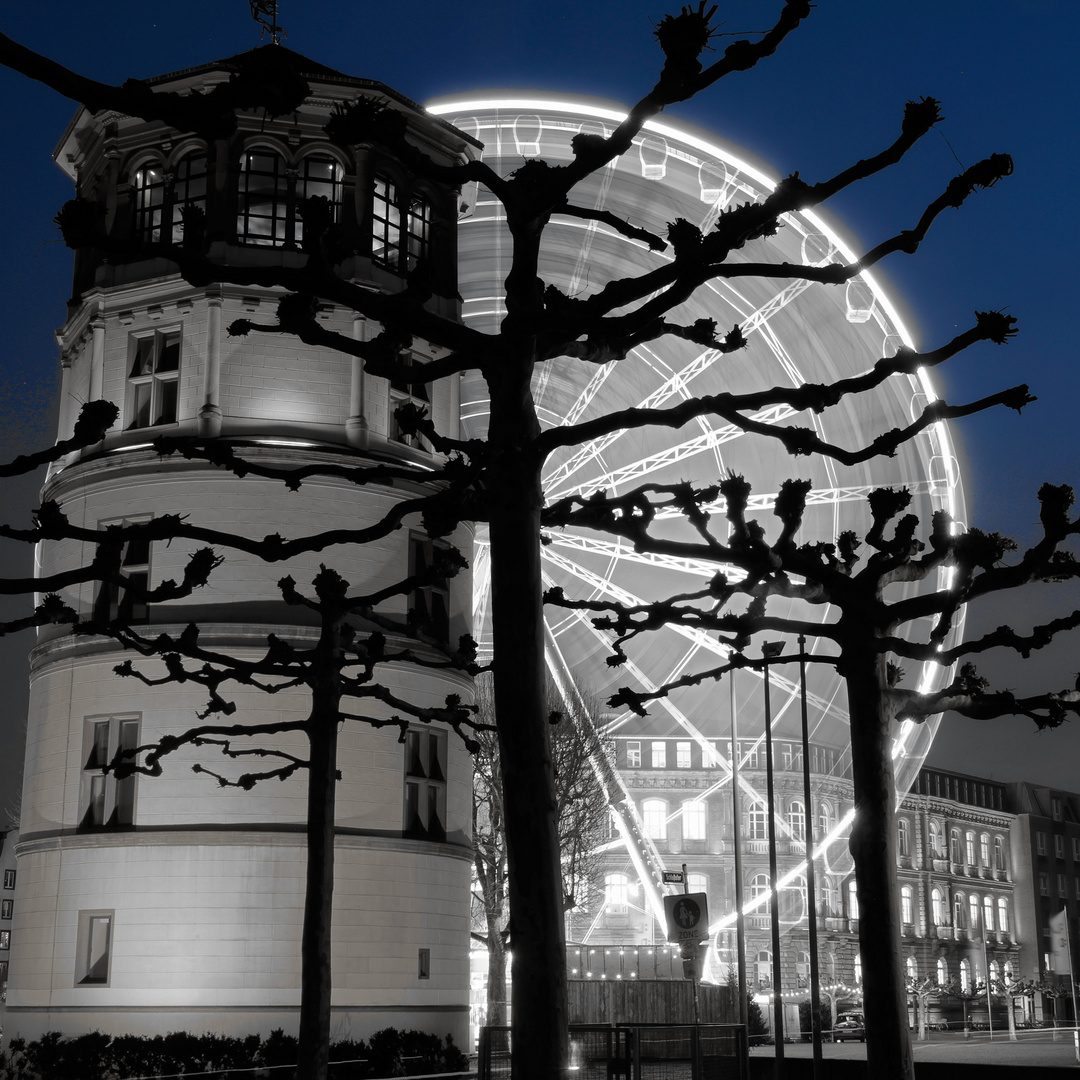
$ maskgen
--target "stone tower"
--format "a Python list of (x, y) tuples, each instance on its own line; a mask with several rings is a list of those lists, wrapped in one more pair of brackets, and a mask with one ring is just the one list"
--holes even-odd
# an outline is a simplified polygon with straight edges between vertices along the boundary
[[(73, 296), (59, 337), (63, 374), (59, 436), (68, 435), (81, 402), (104, 398), (121, 408), (121, 420), (104, 440), (52, 469), (41, 497), (58, 501), (71, 521), (94, 528), (176, 512), (212, 528), (254, 537), (363, 526), (423, 486), (398, 482), (359, 488), (332, 477), (314, 479), (291, 493), (282, 484), (156, 453), (150, 443), (161, 433), (227, 440), (251, 460), (278, 467), (394, 461), (428, 465), (438, 458), (422, 439), (399, 430), (393, 411), (402, 401), (421, 399), (442, 434), (458, 434), (458, 381), (400, 385), (364, 374), (358, 360), (281, 335), (228, 336), (233, 320), (272, 323), (279, 292), (255, 285), (192, 287), (165, 258), (146, 258), (146, 242), (180, 241), (196, 221), (209, 256), (227, 264), (300, 266), (305, 258), (299, 200), (325, 196), (348, 253), (339, 276), (362, 287), (397, 293), (418, 261), (429, 269), (432, 311), (458, 316), (455, 227), (461, 193), (419, 179), (377, 143), (341, 147), (323, 129), (336, 104), (375, 98), (403, 116), (411, 141), (439, 163), (460, 163), (479, 151), (475, 142), (382, 84), (334, 72), (278, 45), (148, 81), (154, 92), (205, 93), (245, 67), (273, 78), (298, 73), (311, 87), (301, 109), (275, 118), (255, 109), (240, 112), (234, 133), (207, 139), (120, 114), (80, 109), (59, 144), (55, 158), (126, 255), (77, 250)], [(118, 779), (99, 768), (120, 748), (145, 744), (192, 727), (206, 695), (199, 686), (151, 687), (112, 673), (122, 656), (110, 639), (70, 636), (62, 628), (42, 633), (32, 655), (32, 681), (7, 1016), (7, 1033), (33, 1037), (46, 1030), (130, 1032), (295, 1030), (299, 991), (306, 777), (240, 791), (191, 772), (197, 761), (228, 771), (204, 749), (170, 757), (163, 777)], [(406, 732), (349, 722), (342, 732), (337, 818), (333, 1007), (335, 1037), (361, 1037), (388, 1025), (451, 1033), (464, 1046), (468, 1012), (470, 759), (455, 735), (426, 725)], [(149, 607), (116, 587), (82, 586), (64, 596), (85, 615), (123, 611), (155, 632), (197, 622), (206, 643), (239, 656), (261, 654), (269, 632), (302, 643), (313, 634), (275, 586), (285, 572), (304, 588), (325, 561), (360, 590), (402, 580), (431, 550), (417, 524), (368, 547), (335, 548), (273, 567), (231, 551), (208, 585), (180, 603)], [(446, 642), (469, 630), (471, 586), (466, 573), (385, 608), (389, 616), (421, 604)], [(384, 676), (393, 690), (426, 706), (470, 690), (465, 679), (403, 663)], [(180, 576), (191, 544), (128, 544), (124, 572), (151, 585)], [(234, 694), (240, 724), (308, 714), (302, 690), (269, 695), (253, 690)], [(81, 564), (95, 549), (72, 542), (44, 545), (38, 556), (43, 574)], [(324, 304), (317, 317), (330, 329), (368, 340), (378, 329), (350, 311)], [(413, 359), (434, 360), (436, 349), (416, 338)], [(472, 537), (463, 527), (450, 539), (467, 554)], [(304, 740), (284, 745), (303, 756)]]

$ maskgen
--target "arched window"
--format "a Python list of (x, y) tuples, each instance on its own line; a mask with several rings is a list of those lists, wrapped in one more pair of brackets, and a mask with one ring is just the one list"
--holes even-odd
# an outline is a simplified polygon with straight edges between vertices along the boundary
[(807, 887), (805, 877), (798, 875), (780, 889), (780, 906), (781, 916), (788, 921), (798, 921), (802, 919), (807, 909)]
[(997, 924), (999, 932), (1003, 933), (1007, 933), (1009, 929), (1008, 900), (1003, 897), (999, 897), (997, 901)]
[(856, 881), (853, 879), (848, 882), (847, 890), (848, 906), (848, 919), (858, 919), (859, 915), (857, 885)]
[(821, 895), (823, 912), (826, 917), (831, 916), (835, 913), (837, 904), (837, 893), (835, 884), (833, 880), (829, 875), (823, 877), (821, 884)]
[(913, 908), (913, 889), (909, 886), (903, 886), (900, 890), (902, 923), (906, 925), (913, 925), (914, 921)]
[(372, 257), (374, 262), (396, 273), (405, 273), (414, 269), (419, 262), (430, 258), (431, 204), (421, 194), (406, 192), (401, 186), (385, 175), (376, 173), (373, 181), (372, 198)]
[(935, 887), (931, 893), (932, 918), (935, 926), (946, 926), (946, 907), (943, 891), (939, 888)]
[(962, 959), (960, 963), (960, 985), (963, 992), (969, 992), (971, 988), (971, 975), (970, 964), (967, 959)]
[(827, 836), (832, 828), (832, 817), (830, 808), (827, 803), (822, 802), (819, 807), (819, 823), (822, 837)]
[(995, 984), (999, 984), (1001, 980), (998, 962), (995, 960), (990, 962), (989, 967), (989, 980), (992, 986)]
[(929, 823), (929, 847), (934, 858), (943, 858), (945, 853), (944, 850), (944, 840), (942, 828), (939, 822), (932, 820)]
[(708, 891), (707, 886), (707, 879), (706, 875), (695, 873), (691, 873), (686, 877), (690, 893), (704, 893)]
[(900, 857), (905, 858), (910, 857), (910, 825), (906, 818), (900, 818), (897, 822), (897, 852)]
[(768, 814), (766, 809), (758, 805), (752, 805), (748, 812), (748, 838), (752, 840), (768, 840)]
[(957, 828), (950, 831), (950, 858), (952, 862), (958, 864), (962, 862), (962, 853), (960, 832)]
[(752, 901), (761, 901), (760, 906), (755, 905), (756, 909), (760, 911), (765, 909), (765, 899), (768, 895), (770, 890), (769, 876), (766, 874), (757, 874), (752, 879), (750, 885), (750, 896)]
[(983, 833), (980, 837), (980, 865), (987, 868), (991, 866), (990, 859), (990, 839), (988, 834)]
[(983, 926), (986, 931), (993, 931), (994, 927), (994, 898), (990, 896), (983, 896)]
[(302, 244), (303, 225), (300, 215), (301, 203), (308, 198), (318, 196), (328, 200), (333, 221), (339, 220), (342, 195), (343, 168), (335, 159), (326, 154), (311, 154), (303, 157), (296, 168), (288, 168), (282, 155), (271, 148), (254, 148), (241, 154), (237, 227), (238, 240), (244, 244), (293, 248)]
[(789, 803), (788, 814), (788, 822), (791, 832), (792, 840), (798, 842), (805, 841), (805, 828), (806, 818), (804, 805), (801, 800), (794, 799)]
[(626, 874), (617, 873), (605, 875), (605, 901), (606, 913), (612, 915), (627, 915), (629, 908), (628, 900), (629, 892), (629, 879)]
[(918, 967), (917, 962), (913, 956), (908, 956), (905, 963), (906, 973), (907, 977), (914, 982), (918, 980)]
[(1004, 979), (1006, 983), (1012, 983), (1014, 976), (1014, 971), (1012, 961), (1005, 961), (1003, 972)]
[(975, 835), (972, 831), (968, 831), (965, 835), (965, 847), (966, 863), (970, 866), (976, 865), (975, 850)]
[(854, 958), (854, 981), (856, 986), (860, 986), (862, 982), (862, 976), (861, 955), (857, 953)]
[(797, 986), (801, 988), (809, 986), (810, 968), (810, 953), (801, 950), (796, 953), (796, 960), (795, 965)]
[(756, 954), (754, 962), (754, 977), (759, 987), (766, 987), (771, 986), (772, 978), (771, 951), (765, 950), (761, 950)]
[(162, 228), (165, 198), (165, 169), (160, 163), (146, 163), (136, 170), (132, 178), (132, 184), (135, 200), (135, 234), (142, 241), (148, 243), (159, 243), (162, 239)]
[(958, 929), (962, 929), (966, 928), (967, 924), (965, 911), (964, 898), (962, 894), (955, 894), (953, 901), (953, 917), (954, 927)]
[(681, 807), (683, 836), (684, 840), (704, 840), (706, 836), (706, 803), (700, 799), (691, 799), (683, 802)]
[(185, 236), (185, 227), (192, 219), (193, 214), (205, 214), (208, 182), (207, 156), (200, 151), (185, 155), (175, 166), (172, 187), (168, 200), (168, 208), (171, 227), (171, 243), (181, 244)]
[(667, 840), (667, 803), (660, 799), (645, 799), (642, 805), (642, 813), (644, 826), (647, 836), (653, 839)]
[(944, 957), (938, 959), (936, 967), (936, 978), (939, 985), (945, 986), (949, 983), (948, 968), (947, 963)]
[(979, 912), (979, 898), (973, 893), (968, 898), (968, 902), (970, 917), (969, 927), (974, 932), (978, 930), (980, 921)]

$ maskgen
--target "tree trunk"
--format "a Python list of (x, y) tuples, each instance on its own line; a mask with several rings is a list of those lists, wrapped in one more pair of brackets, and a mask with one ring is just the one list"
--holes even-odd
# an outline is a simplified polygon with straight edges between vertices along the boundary
[(331, 936), (334, 875), (334, 844), (338, 718), (337, 696), (316, 688), (309, 730), (310, 758), (308, 787), (306, 891), (301, 949), (301, 993), (297, 1080), (327, 1080), (332, 984), (331, 961)]
[(901, 927), (896, 866), (895, 786), (891, 757), (892, 719), (882, 690), (886, 685), (885, 659), (859, 645), (859, 636), (865, 641), (867, 628), (863, 627), (844, 642), (844, 672), (848, 691), (855, 813), (850, 842), (858, 887), (860, 952), (862, 959), (864, 1012), (866, 1021), (868, 1074), (879, 1080), (914, 1080), (914, 1064), (907, 1018), (905, 975), (901, 955)]
[(507, 1004), (506, 990), (507, 956), (503, 936), (497, 922), (489, 921), (487, 942), (488, 958), (487, 983), (487, 1002), (486, 1023), (495, 1027), (507, 1024), (506, 1008)]
[(541, 504), (540, 465), (530, 445), (538, 429), (529, 383), (531, 364), (514, 359), (492, 380), (490, 437), (495, 456), (490, 485), (491, 598), (495, 701), (503, 782), (510, 914), (511, 990), (514, 1080), (561, 1080), (567, 1059), (566, 961), (555, 791), (545, 697), (545, 644), (543, 631), (539, 520)]

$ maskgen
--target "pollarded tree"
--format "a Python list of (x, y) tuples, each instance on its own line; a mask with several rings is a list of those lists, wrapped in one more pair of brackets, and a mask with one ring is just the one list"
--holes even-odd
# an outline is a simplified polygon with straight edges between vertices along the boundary
[[(324, 204), (312, 199), (300, 208), (304, 219), (302, 254), (288, 260), (218, 259), (203, 219), (192, 213), (182, 222), (182, 240), (126, 235), (97, 193), (80, 193), (59, 218), (69, 244), (79, 249), (165, 259), (193, 284), (236, 283), (285, 291), (274, 325), (235, 324), (236, 333), (286, 333), (359, 359), (367, 373), (416, 387), (478, 370), (489, 389), (490, 421), (486, 440), (463, 442), (440, 435), (420, 409), (399, 410), (401, 430), (421, 434), (448, 462), (435, 481), (470, 472), (467, 494), (423, 518), (430, 535), (445, 535), (460, 521), (486, 522), (490, 531), (493, 666), (501, 769), (513, 781), (504, 788), (513, 966), (514, 1067), (517, 1077), (560, 1077), (567, 1058), (565, 960), (555, 784), (546, 705), (540, 545), (544, 463), (553, 455), (620, 431), (656, 425), (674, 429), (710, 416), (748, 435), (783, 436), (794, 453), (829, 452), (804, 428), (765, 427), (754, 415), (763, 408), (824, 409), (901, 373), (946, 357), (900, 352), (860, 379), (819, 386), (692, 398), (673, 406), (623, 410), (544, 429), (533, 398), (532, 381), (553, 364), (575, 362), (596, 369), (622, 361), (634, 348), (668, 338), (731, 354), (746, 344), (739, 327), (720, 337), (714, 320), (679, 321), (679, 306), (713, 280), (756, 276), (842, 286), (893, 252), (915, 253), (937, 216), (1012, 170), (1008, 157), (996, 154), (953, 180), (916, 221), (849, 264), (797, 265), (739, 258), (755, 241), (773, 234), (785, 214), (812, 207), (896, 163), (940, 118), (935, 100), (908, 104), (897, 136), (885, 148), (816, 184), (792, 174), (760, 202), (728, 208), (704, 231), (681, 219), (671, 222), (665, 238), (574, 199), (575, 188), (632, 148), (648, 120), (771, 55), (811, 12), (810, 0), (785, 0), (773, 27), (755, 40), (735, 40), (707, 66), (701, 60), (717, 32), (705, 2), (661, 19), (654, 32), (665, 58), (658, 80), (609, 135), (577, 134), (569, 164), (551, 165), (535, 158), (505, 177), (479, 161), (454, 166), (434, 161), (411, 136), (401, 115), (362, 96), (343, 106), (326, 126), (326, 138), (346, 150), (375, 141), (414, 175), (445, 185), (482, 184), (502, 208), (511, 243), (501, 301), (505, 316), (492, 333), (476, 331), (433, 309), (430, 269), (419, 264), (399, 292), (386, 291), (338, 272), (348, 254)], [(84, 79), (0, 37), (0, 61), (97, 111), (108, 110), (195, 133), (210, 146), (225, 147), (241, 113), (288, 117), (309, 91), (285, 49), (206, 94), (167, 94), (135, 80), (116, 88)], [(572, 297), (540, 278), (541, 246), (553, 217), (597, 221), (615, 233), (666, 252), (666, 259), (640, 275), (609, 279), (588, 297)], [(903, 432), (888, 433), (859, 451), (859, 461), (887, 452), (931, 423), (1027, 398), (1022, 388), (956, 407), (935, 401)], [(370, 342), (333, 331), (316, 318), (320, 301), (358, 314), (382, 329)], [(219, 441), (195, 439), (182, 452), (250, 472), (250, 464)], [(894, 1020), (879, 1023), (882, 1076), (909, 1075), (909, 1057), (890, 1058)], [(437, 348), (437, 359), (418, 365), (407, 351), (414, 334)], [(946, 353), (992, 335), (980, 324)], [(860, 763), (880, 780), (884, 756)], [(418, 470), (414, 479), (428, 484), (432, 474)], [(898, 1001), (898, 985), (882, 1003)]]
[[(549, 678), (547, 686), (561, 859), (562, 888), (565, 911), (588, 907), (599, 891), (597, 848), (607, 836), (612, 813), (603, 784), (596, 774), (596, 762), (607, 752), (604, 742), (597, 732), (599, 707), (592, 696), (575, 687), (565, 696)], [(497, 745), (495, 703), (489, 674), (477, 677), (474, 696), (477, 751), (474, 756), (473, 821), (474, 867), (474, 936), (488, 951), (487, 1024), (506, 1024), (506, 978), (508, 938), (507, 849), (503, 818), (504, 782)]]
[[(713, 579), (696, 592), (639, 607), (569, 599), (557, 591), (548, 594), (549, 603), (595, 612), (594, 625), (614, 634), (614, 663), (623, 661), (627, 643), (666, 623), (719, 634), (730, 650), (727, 663), (693, 672), (651, 694), (623, 689), (609, 702), (644, 714), (648, 703), (678, 688), (767, 664), (768, 647), (759, 661), (746, 651), (764, 637), (804, 635), (813, 642), (804, 660), (835, 667), (847, 686), (855, 815), (850, 840), (861, 906), (874, 914), (858, 923), (871, 1069), (889, 1076), (911, 1076), (912, 1060), (907, 1022), (895, 836), (896, 793), (891, 750), (898, 722), (920, 723), (944, 710), (979, 719), (1013, 715), (1027, 717), (1040, 728), (1055, 728), (1080, 710), (1080, 691), (1072, 688), (1021, 698), (1006, 690), (992, 690), (969, 659), (997, 647), (1009, 648), (1024, 656), (1049, 643), (1056, 633), (1080, 626), (1080, 610), (1021, 633), (1005, 626), (962, 644), (945, 644), (960, 608), (986, 596), (1031, 585), (1080, 578), (1080, 566), (1067, 547), (1080, 530), (1080, 518), (1071, 519), (1072, 489), (1045, 484), (1039, 491), (1042, 538), (1020, 557), (1009, 560), (1017, 545), (1000, 535), (960, 527), (945, 511), (937, 511), (923, 541), (915, 515), (900, 516), (911, 500), (907, 490), (877, 489), (868, 498), (869, 525), (862, 538), (845, 531), (832, 543), (798, 541), (810, 484), (786, 480), (775, 499), (776, 529), (746, 514), (751, 484), (733, 474), (711, 488), (645, 486), (617, 497), (570, 498), (548, 508), (546, 524), (590, 528), (622, 536), (639, 551), (710, 560), (718, 567)], [(932, 662), (960, 669), (948, 685), (931, 693), (904, 686), (903, 661)], [(662, 514), (673, 509), (686, 516), (698, 535), (694, 540), (665, 537)], [(913, 596), (897, 596), (891, 585), (935, 581), (941, 568), (952, 571), (947, 581)], [(984, 314), (979, 321), (998, 338), (1011, 331), (1011, 318)], [(771, 614), (770, 601), (796, 601), (794, 612)], [(809, 613), (827, 609), (826, 620), (819, 624)], [(819, 445), (815, 449), (840, 456), (844, 451)]]

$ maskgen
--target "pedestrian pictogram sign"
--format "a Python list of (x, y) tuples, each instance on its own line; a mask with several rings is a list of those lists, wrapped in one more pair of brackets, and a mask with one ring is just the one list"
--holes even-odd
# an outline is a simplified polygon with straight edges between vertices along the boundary
[(664, 896), (664, 903), (668, 929), (668, 940), (677, 943), (694, 943), (708, 939), (708, 923), (707, 898), (705, 893), (690, 893)]

